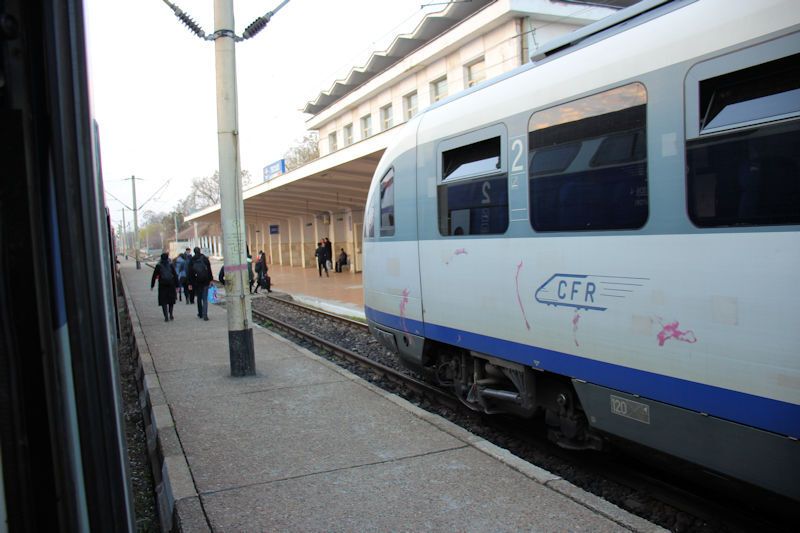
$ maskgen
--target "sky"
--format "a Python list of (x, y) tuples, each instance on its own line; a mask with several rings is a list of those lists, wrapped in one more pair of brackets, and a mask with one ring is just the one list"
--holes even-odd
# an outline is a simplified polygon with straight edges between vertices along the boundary
[[(85, 0), (87, 46), (93, 114), (99, 125), (104, 187), (114, 223), (121, 223), (123, 205), (132, 206), (131, 176), (136, 176), (136, 192), (141, 211), (170, 212), (189, 193), (192, 179), (212, 175), (218, 168), (214, 43), (197, 37), (179, 21), (163, 0)], [(306, 132), (305, 121), (311, 117), (300, 110), (355, 66), (363, 66), (372, 52), (385, 50), (397, 34), (412, 31), (425, 13), (436, 12), (446, 7), (438, 0), (290, 0), (257, 36), (236, 44), (236, 50), (241, 167), (251, 173), (253, 185), (260, 182), (263, 167), (277, 160)], [(234, 0), (235, 32), (239, 36), (253, 20), (278, 6), (281, 0)], [(174, 4), (193, 18), (207, 34), (213, 33), (213, 0), (173, 0)], [(126, 212), (126, 220), (130, 226), (132, 216)]]

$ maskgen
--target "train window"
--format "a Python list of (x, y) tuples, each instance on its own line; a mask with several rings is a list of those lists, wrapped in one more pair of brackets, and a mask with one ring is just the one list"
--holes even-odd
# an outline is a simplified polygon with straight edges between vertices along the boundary
[(700, 81), (700, 133), (708, 133), (737, 126), (796, 116), (800, 115), (800, 54), (794, 55), (706, 80)]
[(800, 54), (699, 81), (696, 85), (700, 100), (699, 137), (686, 142), (688, 211), (691, 219), (698, 227), (792, 224), (800, 224), (800, 120), (796, 119), (800, 113)]
[(531, 225), (537, 231), (557, 231), (635, 229), (643, 227), (648, 217), (648, 200), (646, 138), (646, 89), (640, 82), (627, 85), (534, 113), (529, 122), (529, 147), (530, 151), (529, 182)]
[(500, 167), (500, 136), (442, 152), (442, 180), (453, 180), (476, 175), (497, 172)]
[(508, 191), (507, 176), (502, 164), (501, 137), (497, 136), (441, 152), (441, 169), (442, 181), (438, 189), (438, 206), (440, 235), (472, 235), (501, 234), (505, 232), (508, 226)]
[(380, 236), (391, 236), (395, 234), (394, 207), (394, 170), (390, 169), (381, 180), (380, 185)]

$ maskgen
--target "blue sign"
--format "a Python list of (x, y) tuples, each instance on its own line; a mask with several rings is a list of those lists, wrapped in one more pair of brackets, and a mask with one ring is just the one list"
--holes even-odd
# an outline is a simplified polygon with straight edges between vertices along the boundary
[(264, 167), (263, 172), (263, 181), (268, 181), (274, 178), (286, 173), (285, 159), (281, 159)]
[(274, 235), (279, 234), (279, 225), (270, 225), (269, 228), (269, 233), (270, 235)]

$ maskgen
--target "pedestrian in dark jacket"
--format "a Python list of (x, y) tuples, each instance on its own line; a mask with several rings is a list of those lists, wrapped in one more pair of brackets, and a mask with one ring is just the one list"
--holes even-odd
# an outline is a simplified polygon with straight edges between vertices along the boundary
[[(190, 248), (186, 248), (184, 253), (182, 254), (184, 261), (184, 274), (181, 280), (181, 283), (184, 290), (184, 294), (186, 295), (186, 304), (194, 304), (194, 293), (190, 287), (190, 282), (188, 274), (188, 266), (191, 260), (192, 256)], [(179, 271), (179, 278), (181, 277)]]
[(321, 277), (323, 268), (324, 269), (327, 277), (329, 277), (328, 269), (326, 264), (327, 260), (327, 254), (326, 249), (323, 242), (320, 241), (316, 250), (315, 253), (318, 263), (319, 276)]
[(162, 309), (165, 321), (168, 322), (174, 319), (173, 314), (173, 309), (176, 299), (176, 293), (178, 276), (174, 267), (171, 263), (167, 253), (162, 253), (160, 260), (154, 269), (151, 281), (151, 290), (154, 288), (157, 279), (159, 284), (158, 293), (158, 304)]
[(263, 251), (259, 251), (259, 253), (257, 257), (254, 265), (255, 275), (256, 279), (255, 288), (252, 292), (257, 294), (259, 288), (265, 288), (266, 265), (264, 259)]
[(267, 290), (268, 293), (271, 293), (271, 279), (268, 273), (268, 268), (266, 260), (266, 254), (262, 251), (260, 251), (256, 264), (256, 271), (259, 276), (258, 282), (258, 286)]
[(333, 268), (333, 264), (332, 263), (333, 259), (332, 248), (332, 243), (327, 237), (323, 238), (323, 243), (325, 247), (326, 255), (326, 265), (329, 270)]
[(189, 280), (189, 287), (194, 293), (197, 304), (198, 312), (197, 316), (208, 322), (208, 293), (209, 285), (213, 279), (213, 276), (209, 260), (206, 256), (202, 254), (199, 247), (194, 247), (194, 255), (190, 260), (188, 267), (187, 275)]

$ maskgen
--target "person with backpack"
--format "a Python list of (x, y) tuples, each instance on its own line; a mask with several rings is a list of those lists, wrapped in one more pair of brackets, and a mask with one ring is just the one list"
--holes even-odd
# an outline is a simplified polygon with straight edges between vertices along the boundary
[(202, 254), (199, 247), (194, 247), (194, 255), (190, 260), (188, 266), (187, 274), (189, 282), (189, 289), (193, 291), (197, 303), (198, 313), (198, 317), (208, 322), (208, 293), (209, 285), (213, 279), (210, 262), (206, 256)]
[(151, 289), (152, 291), (157, 279), (159, 284), (158, 293), (158, 304), (161, 306), (164, 316), (165, 323), (173, 319), (173, 309), (176, 299), (176, 292), (178, 275), (170, 261), (168, 253), (162, 253), (160, 260), (154, 269), (151, 281)]
[(178, 298), (180, 301), (182, 292), (186, 299), (186, 303), (189, 304), (189, 293), (186, 282), (187, 264), (187, 259), (184, 254), (178, 254), (174, 262), (175, 268), (178, 275), (178, 282), (177, 286)]

